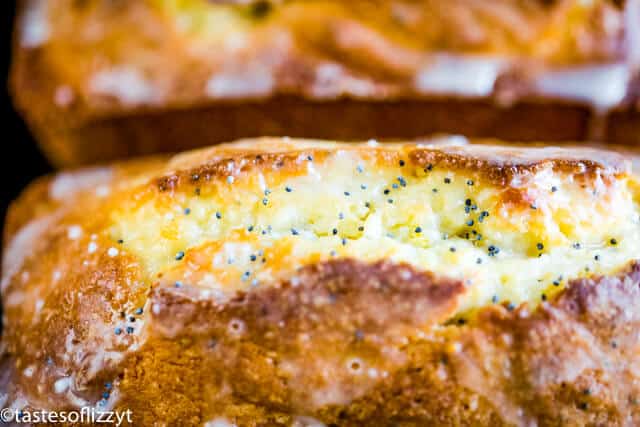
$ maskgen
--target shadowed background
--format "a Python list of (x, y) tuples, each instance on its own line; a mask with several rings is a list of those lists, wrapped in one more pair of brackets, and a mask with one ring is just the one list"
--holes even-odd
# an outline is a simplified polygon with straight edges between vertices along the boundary
[(3, 1), (2, 5), (3, 9), (1, 15), (2, 22), (0, 26), (2, 33), (2, 53), (0, 57), (2, 84), (2, 91), (0, 95), (0, 103), (2, 114), (3, 132), (4, 136), (2, 137), (4, 153), (0, 161), (2, 165), (1, 171), (2, 175), (1, 212), (3, 223), (7, 206), (33, 178), (51, 171), (50, 167), (38, 150), (36, 145), (22, 120), (12, 107), (8, 89), (8, 74), (11, 52), (11, 37), (15, 7), (15, 1)]

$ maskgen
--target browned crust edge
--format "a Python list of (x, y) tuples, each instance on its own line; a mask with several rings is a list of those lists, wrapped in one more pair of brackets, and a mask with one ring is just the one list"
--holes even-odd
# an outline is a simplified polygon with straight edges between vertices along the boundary
[[(515, 425), (536, 422), (540, 425), (628, 425), (640, 421), (639, 388), (634, 367), (637, 362), (640, 292), (640, 267), (635, 263), (618, 276), (574, 280), (558, 298), (532, 311), (524, 305), (512, 311), (501, 304), (481, 310), (476, 321), (462, 326), (435, 327), (426, 336), (418, 334), (397, 348), (399, 364), (393, 365), (394, 358), (380, 354), (388, 332), (404, 322), (375, 322), (406, 306), (397, 301), (409, 302), (424, 285), (420, 275), (402, 273), (406, 267), (381, 264), (366, 266), (354, 261), (340, 261), (302, 271), (299, 286), (257, 292), (218, 309), (207, 303), (192, 302), (167, 289), (154, 291), (153, 301), (162, 305), (156, 321), (171, 328), (177, 318), (192, 326), (177, 330), (188, 332), (166, 335), (164, 328), (127, 366), (123, 383), (126, 398), (121, 407), (134, 406), (145, 421), (165, 417), (165, 411), (177, 409), (184, 420), (210, 416), (212, 410), (241, 426), (288, 425), (295, 415), (310, 415), (330, 425), (415, 426), (429, 424)], [(346, 355), (355, 356), (364, 369), (382, 364), (391, 374), (370, 384), (360, 377), (330, 376), (333, 383), (364, 390), (364, 394), (346, 404), (329, 404), (313, 408), (309, 395), (326, 384), (314, 370), (336, 356), (342, 361)], [(217, 402), (208, 402), (199, 394), (213, 384), (231, 384), (232, 391)], [(348, 289), (356, 299), (338, 297), (314, 308), (314, 298), (323, 295), (339, 282), (338, 294)], [(297, 356), (305, 374), (292, 377), (281, 367)], [(379, 292), (383, 283), (394, 296), (390, 301), (372, 303), (370, 292)], [(456, 285), (438, 282), (444, 295), (454, 296)], [(179, 404), (161, 403), (149, 384), (160, 381), (162, 400)], [(298, 338), (302, 332), (311, 335), (311, 341), (302, 346)], [(181, 384), (194, 384), (185, 389), (171, 377), (180, 370)], [(228, 328), (235, 322), (241, 332)], [(405, 311), (409, 318), (420, 311)]]
[(230, 175), (236, 178), (256, 172), (272, 172), (305, 173), (308, 162), (323, 162), (337, 150), (355, 150), (378, 164), (388, 167), (396, 167), (401, 163), (409, 168), (422, 169), (426, 172), (434, 170), (463, 171), (483, 177), (492, 184), (502, 187), (509, 187), (515, 178), (524, 180), (549, 167), (556, 172), (566, 174), (576, 179), (589, 179), (600, 178), (606, 183), (631, 172), (630, 164), (623, 156), (611, 151), (592, 149), (560, 148), (556, 147), (536, 148), (475, 144), (459, 146), (437, 146), (432, 148), (411, 144), (407, 144), (399, 148), (386, 149), (384, 145), (375, 148), (344, 145), (340, 147), (327, 149), (322, 147), (294, 150), (282, 147), (281, 151), (272, 153), (253, 152), (249, 147), (245, 152), (226, 151), (223, 146), (219, 151), (204, 152), (199, 166), (176, 171), (156, 179), (153, 185), (161, 192), (184, 191), (185, 188), (199, 187), (211, 182), (226, 181)]
[(497, 106), (490, 100), (441, 100), (370, 102), (347, 99), (323, 102), (311, 102), (290, 97), (277, 97), (268, 101), (230, 104), (221, 103), (204, 108), (152, 112), (85, 122), (80, 125), (61, 128), (33, 126), (40, 145), (55, 166), (66, 167), (102, 162), (153, 153), (171, 153), (243, 138), (284, 135), (296, 138), (314, 138), (353, 141), (366, 140), (415, 139), (438, 133), (462, 134), (469, 137), (490, 138), (524, 142), (545, 141), (567, 142), (591, 140), (592, 121), (597, 119), (605, 132), (603, 136), (595, 139), (615, 144), (640, 145), (640, 131), (637, 125), (640, 114), (636, 109), (615, 110), (604, 119), (595, 116), (589, 108), (575, 104), (535, 102), (523, 102), (506, 108)]
[[(203, 297), (194, 287), (157, 283), (150, 291), (151, 304), (145, 318), (148, 336), (142, 348), (133, 352), (114, 370), (108, 370), (84, 385), (84, 396), (100, 396), (106, 381), (115, 381), (121, 396), (118, 408), (133, 410), (135, 424), (147, 424), (158, 420), (194, 426), (221, 415), (241, 426), (266, 426), (289, 425), (297, 415), (312, 416), (330, 425), (415, 426), (430, 424), (514, 425), (535, 422), (539, 425), (633, 425), (640, 422), (640, 383), (637, 371), (640, 319), (640, 264), (633, 263), (618, 275), (574, 280), (553, 300), (531, 310), (526, 304), (514, 309), (503, 304), (484, 308), (469, 323), (439, 326), (455, 309), (457, 299), (466, 285), (388, 262), (367, 264), (354, 260), (339, 260), (305, 267), (286, 281), (239, 295), (227, 302)], [(11, 367), (0, 388), (11, 393), (22, 387), (27, 394), (46, 400), (47, 392), (40, 393)], [(86, 290), (99, 302), (114, 292), (118, 266), (109, 269), (109, 277), (95, 276), (96, 283)], [(20, 354), (9, 352), (3, 362), (10, 367)], [(337, 387), (341, 394), (314, 394), (318, 389), (328, 391)], [(54, 327), (64, 330), (62, 319)]]

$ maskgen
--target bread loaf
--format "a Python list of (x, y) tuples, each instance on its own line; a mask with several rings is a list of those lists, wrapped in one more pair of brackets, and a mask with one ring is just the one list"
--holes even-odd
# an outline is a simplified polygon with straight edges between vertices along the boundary
[(414, 138), (441, 132), (516, 140), (580, 141), (595, 140), (629, 144), (640, 143), (638, 124), (640, 44), (640, 4), (639, 0), (476, 1), (472, 0), (274, 1), (144, 0), (120, 1), (24, 0), (17, 28), (12, 83), (14, 97), (49, 157), (58, 165), (76, 165), (157, 152), (172, 152), (244, 137), (283, 136), (350, 140)]
[(640, 422), (637, 348), (640, 344), (639, 185), (628, 159), (604, 150), (504, 146), (493, 140), (474, 145), (457, 137), (413, 143), (358, 144), (280, 139), (242, 141), (179, 155), (64, 173), (35, 182), (11, 207), (6, 225), (2, 294), (5, 309), (0, 376), (0, 406), (22, 409), (73, 409), (91, 407), (132, 411), (135, 425), (280, 426), (300, 425), (379, 426), (470, 425), (634, 425)]

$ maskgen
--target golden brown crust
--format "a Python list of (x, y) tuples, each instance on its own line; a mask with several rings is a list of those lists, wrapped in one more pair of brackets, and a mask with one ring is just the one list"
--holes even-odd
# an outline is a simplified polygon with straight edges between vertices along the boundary
[[(640, 302), (640, 272), (636, 252), (637, 184), (624, 157), (606, 151), (462, 144), (458, 137), (413, 144), (348, 144), (280, 139), (241, 141), (181, 155), (64, 173), (35, 183), (12, 207), (6, 231), (2, 291), (5, 313), (0, 362), (0, 404), (27, 409), (68, 409), (95, 405), (132, 411), (135, 424), (201, 425), (216, 420), (248, 426), (306, 425), (313, 419), (340, 426), (451, 425), (636, 425), (640, 414), (634, 399), (640, 391), (636, 372)], [(343, 189), (348, 184), (365, 193), (380, 215), (379, 234), (370, 221), (354, 229), (364, 234), (342, 237), (351, 209), (345, 209), (335, 232), (311, 229), (311, 221), (280, 225), (276, 221), (302, 217), (311, 199), (294, 199), (307, 191), (319, 197), (336, 192), (342, 201), (360, 197)], [(441, 228), (467, 209), (483, 219), (483, 237), (504, 250), (485, 255), (485, 243), (453, 234), (443, 239)], [(425, 245), (413, 236), (429, 232), (426, 219), (408, 238), (401, 233), (403, 215), (416, 216), (429, 210), (438, 213), (437, 238)], [(336, 199), (311, 206), (315, 224), (339, 219)], [(574, 240), (545, 240), (554, 227), (562, 228), (562, 237), (577, 233), (586, 247), (576, 247)], [(522, 307), (514, 308), (506, 292), (526, 289)], [(542, 270), (550, 268), (556, 283), (536, 287)], [(473, 293), (489, 285), (496, 293), (490, 302)], [(534, 252), (517, 243), (531, 232)], [(403, 191), (416, 206), (402, 205)], [(474, 201), (457, 192), (473, 191)], [(551, 256), (535, 245), (543, 241)], [(553, 211), (566, 202), (571, 210)], [(257, 190), (256, 207), (248, 202)], [(531, 268), (521, 261), (542, 262)], [(388, 204), (385, 189), (396, 199)], [(394, 228), (381, 221), (389, 216)], [(143, 237), (149, 228), (151, 243)], [(247, 228), (244, 220), (257, 219)]]
[[(442, 327), (431, 336), (412, 339), (399, 350), (406, 359), (402, 366), (360, 398), (346, 405), (330, 405), (305, 414), (335, 425), (416, 426), (428, 423), (490, 425), (527, 425), (535, 420), (538, 425), (635, 425), (639, 418), (637, 375), (634, 371), (635, 349), (638, 344), (638, 320), (636, 316), (640, 285), (639, 268), (635, 265), (618, 277), (576, 281), (556, 300), (531, 313), (525, 306), (511, 312), (500, 306), (486, 309), (475, 325)], [(206, 323), (185, 336), (156, 337), (126, 363), (123, 391), (130, 393), (120, 407), (134, 410), (137, 423), (148, 423), (159, 419), (196, 426), (205, 421), (207, 412), (224, 409), (227, 418), (238, 425), (289, 425), (301, 409), (299, 395), (290, 394), (292, 386), (277, 374), (286, 346), (275, 345), (258, 325), (278, 330), (278, 340), (295, 336), (297, 321), (309, 326), (315, 322), (305, 316), (318, 310), (312, 305), (300, 305), (301, 300), (287, 298), (291, 288), (279, 294), (252, 297), (253, 302), (236, 306), (239, 300), (217, 310), (217, 316), (224, 314), (246, 322), (241, 339), (218, 317), (206, 317)], [(326, 291), (327, 284), (314, 282), (319, 277), (317, 271), (330, 270), (341, 283), (343, 291), (359, 293), (360, 284), (388, 284), (382, 288), (374, 287), (372, 292), (391, 292), (415, 281), (387, 273), (407, 271), (404, 266), (369, 267), (347, 262), (334, 266), (312, 267), (311, 274), (303, 273), (303, 289), (319, 286)], [(377, 347), (376, 334), (340, 329), (351, 338), (338, 341), (353, 351), (368, 354)], [(167, 298), (158, 293), (154, 300), (163, 305), (158, 317), (168, 315), (164, 308), (172, 305), (174, 314), (190, 317), (198, 302)], [(202, 402), (214, 384), (224, 383), (224, 376), (233, 380), (223, 402)], [(260, 312), (261, 302), (272, 301), (277, 298), (277, 313), (286, 313), (294, 328), (279, 328), (280, 316)], [(340, 297), (319, 307), (329, 310), (322, 320), (338, 315), (350, 320), (358, 319), (343, 315)], [(323, 322), (315, 326), (325, 330)], [(357, 280), (364, 273), (365, 281)], [(310, 391), (307, 387), (295, 391)]]
[[(533, 311), (524, 306), (511, 312), (500, 306), (489, 308), (479, 315), (477, 323), (460, 327), (449, 327), (435, 333), (436, 337), (411, 343), (407, 349), (411, 359), (404, 369), (373, 393), (342, 414), (343, 419), (375, 425), (422, 425), (426, 423), (496, 425), (636, 425), (640, 416), (637, 397), (639, 392), (635, 373), (638, 319), (634, 306), (640, 302), (640, 268), (635, 264), (616, 277), (594, 278), (574, 281), (558, 299)], [(333, 420), (342, 426), (339, 413)], [(387, 419), (376, 424), (383, 416)]]
[[(522, 186), (523, 182), (533, 180), (541, 172), (547, 169), (566, 175), (568, 179), (592, 182), (599, 180), (608, 183), (630, 172), (631, 163), (616, 152), (590, 148), (579, 148), (542, 147), (534, 151), (522, 147), (490, 145), (492, 140), (474, 140), (475, 144), (422, 146), (418, 145), (396, 146), (389, 144), (392, 149), (386, 150), (383, 145), (379, 150), (373, 150), (373, 159), (379, 164), (386, 167), (396, 165), (403, 160), (408, 167), (428, 170), (437, 169), (455, 171), (472, 171), (488, 183), (506, 188)], [(269, 152), (269, 146), (273, 144), (278, 147), (278, 139), (264, 138), (261, 145), (252, 147), (250, 143), (241, 146), (241, 150), (225, 150), (226, 144), (210, 150), (198, 152), (197, 157), (206, 159), (198, 167), (184, 169), (156, 179), (155, 186), (161, 192), (172, 192), (184, 185), (188, 185), (187, 189), (179, 188), (184, 192), (199, 187), (200, 183), (223, 182), (230, 176), (237, 178), (250, 174), (275, 172), (295, 175), (307, 172), (307, 166), (303, 159), (310, 158), (323, 163), (332, 154), (333, 148), (327, 149), (321, 146), (298, 147), (292, 146), (293, 152)], [(367, 156), (362, 146), (354, 143), (352, 147), (342, 146), (342, 150), (359, 152)], [(437, 141), (426, 139), (426, 143)], [(460, 139), (464, 144), (467, 139)]]
[[(72, 165), (161, 151), (175, 151), (243, 137), (283, 135), (337, 139), (365, 139), (369, 137), (411, 138), (440, 131), (525, 140), (633, 139), (636, 131), (606, 133), (599, 114), (614, 107), (635, 112), (628, 82), (637, 70), (634, 57), (633, 8), (605, 0), (586, 5), (575, 0), (550, 2), (503, 0), (489, 4), (458, 0), (446, 3), (379, 0), (375, 5), (327, 1), (319, 2), (258, 2), (256, 6), (220, 4), (198, 0), (177, 3), (149, 1), (118, 3), (95, 0), (84, 3), (25, 1), (18, 27), (12, 82), (14, 96), (50, 157), (60, 165)], [(460, 111), (461, 99), (472, 102)], [(381, 127), (373, 133), (371, 123)]]
[[(191, 337), (213, 351), (215, 360), (211, 366), (230, 365), (221, 370), (236, 373), (225, 379), (236, 384), (235, 394), (246, 396), (248, 401), (263, 402), (267, 406), (287, 408), (291, 413), (311, 411), (321, 400), (331, 401), (342, 396), (330, 396), (332, 390), (349, 396), (361, 394), (376, 382), (375, 378), (354, 378), (350, 370), (360, 374), (368, 360), (376, 360), (379, 370), (390, 370), (404, 362), (404, 356), (392, 350), (419, 326), (437, 324), (450, 315), (455, 306), (456, 297), (465, 288), (461, 282), (440, 281), (431, 276), (415, 272), (411, 267), (384, 263), (369, 265), (347, 260), (307, 267), (289, 281), (269, 288), (239, 295), (224, 304), (189, 298), (189, 289), (168, 287), (154, 290), (151, 297), (152, 322), (154, 326), (149, 344), (154, 347), (154, 340), (180, 339), (183, 334)], [(255, 353), (267, 356), (258, 366), (273, 370), (270, 376), (257, 375), (246, 355)], [(213, 404), (219, 408), (225, 404), (214, 400)]]
[[(218, 308), (204, 309), (200, 303), (156, 293), (152, 300), (161, 306), (157, 314), (161, 335), (149, 340), (140, 353), (126, 364), (123, 391), (131, 396), (121, 406), (133, 409), (141, 423), (161, 419), (197, 424), (220, 415), (239, 425), (288, 425), (299, 415), (312, 416), (328, 425), (417, 426), (426, 424), (521, 425), (635, 425), (639, 419), (637, 374), (635, 369), (639, 322), (635, 314), (640, 300), (640, 270), (636, 264), (619, 276), (576, 281), (556, 300), (531, 312), (526, 306), (510, 311), (500, 305), (485, 309), (472, 325), (443, 327), (402, 344), (394, 356), (382, 352), (388, 330), (383, 324), (368, 324), (367, 319), (382, 319), (412, 300), (403, 288), (407, 285), (418, 291), (417, 308), (423, 296), (429, 305), (433, 303), (412, 273), (407, 280), (404, 266), (366, 266), (350, 262), (315, 267), (311, 270), (331, 271), (330, 277), (302, 271), (300, 292), (286, 286), (277, 292), (256, 293), (248, 300), (238, 299)], [(339, 388), (342, 381), (366, 392), (349, 402), (315, 406), (308, 396), (316, 391), (315, 400), (336, 398), (317, 369), (333, 366), (339, 373), (342, 363), (356, 363), (351, 376), (330, 375), (330, 384)], [(179, 334), (163, 335), (162, 318), (172, 315), (194, 322)], [(290, 355), (303, 356), (304, 378), (302, 383), (289, 381), (291, 364), (302, 361)], [(368, 304), (376, 293), (395, 297), (394, 304), (375, 304), (375, 315)], [(225, 385), (231, 388), (221, 401), (202, 399)], [(366, 375), (373, 365), (379, 370), (375, 382)], [(352, 302), (361, 302), (364, 313), (352, 309)], [(334, 293), (326, 294), (336, 281), (340, 284)], [(301, 330), (312, 339), (300, 342)], [(430, 311), (421, 311), (421, 316), (431, 316)], [(395, 357), (401, 364), (389, 363)], [(320, 295), (322, 303), (313, 302)]]

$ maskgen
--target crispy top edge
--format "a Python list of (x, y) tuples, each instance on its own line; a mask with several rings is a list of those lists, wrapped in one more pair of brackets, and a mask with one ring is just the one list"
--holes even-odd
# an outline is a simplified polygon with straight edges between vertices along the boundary
[(380, 166), (397, 166), (399, 161), (403, 161), (417, 167), (437, 167), (453, 171), (468, 171), (481, 174), (492, 183), (499, 186), (509, 186), (514, 178), (535, 174), (539, 170), (550, 167), (556, 172), (593, 178), (597, 176), (613, 178), (631, 173), (631, 162), (617, 152), (591, 148), (568, 148), (551, 146), (529, 147), (514, 145), (499, 145), (498, 141), (476, 140), (470, 145), (465, 138), (449, 137), (450, 138), (428, 140), (422, 143), (340, 143), (320, 141), (270, 138), (243, 140), (208, 149), (196, 151), (176, 156), (168, 163), (172, 171), (155, 180), (160, 191), (174, 190), (186, 180), (197, 181), (203, 178), (207, 180), (227, 179), (231, 171), (258, 171), (262, 172), (295, 170), (305, 159), (323, 159), (338, 152), (355, 152), (369, 157)]
[[(309, 158), (317, 162), (339, 153), (350, 152), (363, 157), (381, 167), (396, 167), (401, 161), (417, 168), (435, 167), (452, 171), (466, 171), (480, 175), (496, 186), (510, 186), (519, 184), (519, 180), (534, 177), (537, 172), (549, 168), (557, 173), (580, 177), (588, 181), (599, 179), (610, 181), (631, 173), (632, 156), (602, 149), (575, 147), (539, 146), (508, 144), (495, 140), (468, 140), (462, 137), (448, 136), (427, 139), (419, 142), (378, 143), (374, 141), (353, 143), (283, 138), (268, 138), (248, 139), (183, 153), (170, 158), (152, 157), (59, 173), (36, 181), (28, 187), (14, 203), (8, 215), (4, 233), (5, 242), (29, 221), (51, 213), (81, 197), (88, 195), (95, 196), (97, 187), (111, 186), (110, 198), (115, 193), (146, 183), (162, 191), (177, 191), (184, 186), (227, 180), (229, 176), (248, 173), (293, 172), (305, 168)], [(66, 191), (57, 191), (63, 186)]]

